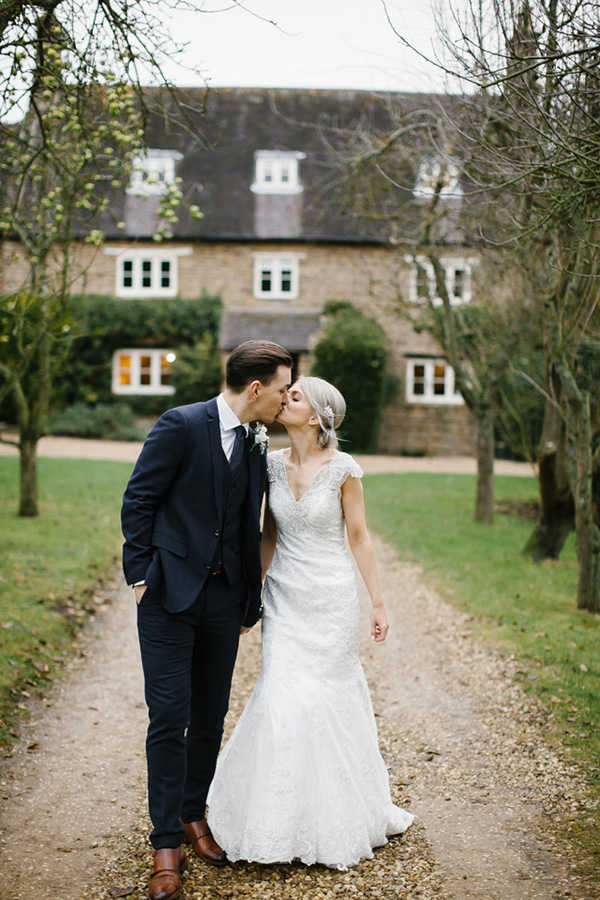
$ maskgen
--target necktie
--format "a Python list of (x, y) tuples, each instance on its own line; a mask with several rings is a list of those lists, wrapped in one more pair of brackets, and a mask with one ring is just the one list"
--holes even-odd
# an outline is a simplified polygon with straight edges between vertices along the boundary
[(235, 426), (235, 431), (236, 433), (231, 456), (229, 462), (232, 475), (236, 473), (241, 461), (244, 449), (244, 444), (246, 436), (246, 432), (243, 425)]

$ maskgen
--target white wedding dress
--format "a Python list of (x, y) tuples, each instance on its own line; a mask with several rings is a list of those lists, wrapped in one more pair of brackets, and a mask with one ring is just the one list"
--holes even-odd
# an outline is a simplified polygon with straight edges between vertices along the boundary
[(216, 773), (210, 791), (208, 821), (217, 842), (226, 850), (229, 859), (267, 863), (299, 861), (344, 869), (373, 854), (372, 848), (385, 844), (388, 835), (404, 832), (415, 817), (391, 802), (387, 769), (379, 752), (376, 726), (366, 680), (359, 659), (359, 601), (354, 569), (347, 550), (340, 489), (347, 477), (364, 474), (352, 457), (339, 451), (327, 466), (318, 471), (309, 490), (297, 502), (289, 488), (282, 450), (268, 456), (269, 503), (277, 525), (277, 545), (263, 590), (262, 667), (255, 689), (218, 761)]

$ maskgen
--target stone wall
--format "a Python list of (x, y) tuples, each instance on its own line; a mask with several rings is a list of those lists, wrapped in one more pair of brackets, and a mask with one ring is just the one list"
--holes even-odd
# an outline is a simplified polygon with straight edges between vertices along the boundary
[[(73, 286), (73, 292), (113, 295), (115, 291), (116, 249), (147, 248), (149, 253), (169, 253), (185, 248), (191, 250), (190, 254), (178, 256), (178, 296), (188, 299), (199, 297), (203, 291), (220, 295), (230, 316), (238, 312), (263, 314), (314, 313), (316, 322), (326, 302), (335, 299), (349, 301), (382, 324), (389, 338), (389, 370), (400, 379), (401, 390), (387, 408), (382, 426), (379, 449), (385, 453), (420, 451), (440, 455), (474, 454), (475, 443), (472, 417), (466, 407), (406, 403), (406, 358), (418, 356), (444, 358), (441, 349), (427, 332), (416, 332), (411, 323), (411, 314), (401, 310), (400, 300), (408, 298), (409, 268), (404, 259), (406, 249), (363, 244), (314, 244), (295, 242), (211, 242), (185, 243), (177, 241), (143, 245), (125, 241), (109, 243), (110, 255), (102, 249), (81, 244), (75, 248), (75, 267), (80, 273)], [(290, 253), (299, 258), (299, 294), (295, 300), (256, 299), (253, 295), (254, 253), (280, 255)], [(6, 242), (3, 247), (4, 262), (4, 292), (16, 287), (25, 275), (24, 261), (17, 245), (11, 246)], [(308, 372), (311, 352), (317, 338), (316, 330), (300, 353), (301, 371)], [(460, 247), (443, 254), (461, 256)], [(137, 302), (132, 298), (122, 302)]]

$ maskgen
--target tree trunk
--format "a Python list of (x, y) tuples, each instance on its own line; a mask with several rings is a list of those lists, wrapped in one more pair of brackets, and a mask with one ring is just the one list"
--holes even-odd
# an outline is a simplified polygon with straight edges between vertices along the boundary
[[(575, 523), (575, 507), (568, 467), (568, 449), (564, 419), (554, 403), (547, 401), (545, 409), (542, 434), (538, 456), (538, 476), (540, 492), (541, 510), (539, 519), (522, 552), (537, 562), (548, 558), (557, 560), (565, 542)], [(560, 381), (556, 378), (552, 378), (553, 393), (556, 398), (560, 397)]]
[(20, 498), (19, 515), (26, 517), (35, 517), (39, 515), (37, 478), (37, 439), (22, 434), (20, 441)]
[(592, 488), (592, 449), (589, 393), (585, 393), (574, 411), (576, 415), (575, 428), (575, 440), (577, 475), (575, 512), (577, 541), (578, 568), (577, 607), (583, 609), (596, 613), (600, 612), (600, 531), (594, 519)]
[(477, 491), (475, 513), (475, 521), (493, 525), (494, 477), (494, 451), (495, 447), (493, 409), (492, 404), (485, 402), (477, 411)]

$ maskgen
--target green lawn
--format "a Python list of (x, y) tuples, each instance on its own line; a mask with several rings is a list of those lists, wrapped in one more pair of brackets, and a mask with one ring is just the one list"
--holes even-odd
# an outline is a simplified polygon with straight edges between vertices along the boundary
[(2, 552), (0, 556), (0, 730), (0, 742), (10, 741), (20, 711), (30, 695), (43, 691), (45, 682), (54, 675), (69, 652), (80, 625), (94, 608), (93, 593), (98, 583), (112, 575), (121, 544), (119, 516), (121, 496), (132, 468), (131, 464), (45, 459), (39, 461), (41, 516), (35, 520), (17, 517), (18, 459), (0, 456), (0, 532), (2, 536)]
[[(420, 563), (431, 583), (452, 603), (475, 618), (474, 626), (491, 646), (515, 655), (522, 662), (520, 679), (525, 690), (534, 692), (553, 710), (555, 730), (551, 738), (568, 745), (586, 770), (592, 795), (600, 802), (600, 617), (576, 609), (577, 571), (574, 538), (570, 538), (560, 560), (535, 564), (520, 553), (535, 523), (512, 513), (497, 513), (493, 527), (476, 524), (473, 520), (475, 482), (472, 475), (370, 475), (365, 480), (366, 500), (370, 525), (405, 558)], [(495, 477), (495, 497), (501, 510), (537, 499), (536, 479), (499, 476)], [(582, 842), (590, 849), (597, 841), (598, 815), (581, 819), (577, 829)]]

